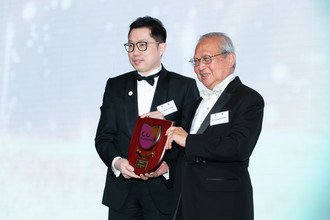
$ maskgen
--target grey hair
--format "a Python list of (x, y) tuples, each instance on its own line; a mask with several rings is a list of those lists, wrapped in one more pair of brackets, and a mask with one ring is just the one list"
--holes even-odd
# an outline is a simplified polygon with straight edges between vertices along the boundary
[[(218, 38), (220, 39), (219, 44), (219, 48), (221, 53), (234, 53), (235, 55), (235, 49), (231, 39), (224, 33), (220, 32), (211, 32), (206, 34), (205, 34), (200, 37), (198, 41), (198, 43), (199, 43), (204, 40), (210, 38)], [(236, 58), (233, 67), (235, 70), (236, 65)]]

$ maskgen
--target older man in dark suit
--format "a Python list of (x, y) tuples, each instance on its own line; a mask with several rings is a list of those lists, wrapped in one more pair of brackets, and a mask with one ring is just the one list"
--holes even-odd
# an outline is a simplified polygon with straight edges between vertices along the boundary
[(264, 103), (262, 96), (254, 90), (244, 85), (234, 73), (236, 62), (235, 51), (231, 39), (223, 33), (216, 32), (205, 34), (200, 38), (196, 47), (194, 57), (191, 61), (198, 78), (207, 89), (201, 92), (202, 98), (196, 103), (192, 110), (190, 123), (186, 125), (187, 132), (181, 127), (172, 127), (167, 130), (168, 140), (168, 148), (170, 148), (173, 141), (186, 149), (179, 175), (182, 179), (178, 182), (180, 194), (176, 218), (190, 220), (213, 220), (217, 219), (226, 220), (253, 220), (253, 200), (252, 187), (248, 169), (249, 159), (257, 142), (262, 126)]
[[(189, 105), (197, 100), (199, 95), (195, 80), (166, 70), (161, 63), (161, 59), (166, 48), (166, 31), (161, 22), (157, 19), (148, 16), (139, 18), (131, 24), (128, 36), (128, 42), (124, 45), (128, 53), (129, 61), (135, 70), (109, 79), (105, 89), (98, 128), (95, 140), (95, 144), (98, 154), (108, 168), (103, 199), (103, 204), (109, 207), (109, 219), (141, 219), (145, 220), (166, 219), (171, 219), (175, 208), (173, 201), (173, 183), (177, 159), (181, 149), (177, 147), (165, 153), (164, 161), (156, 171), (149, 174), (136, 175), (133, 168), (127, 161), (128, 148), (135, 124), (138, 116), (146, 117), (163, 118), (174, 121), (181, 126), (184, 117), (188, 115)], [(172, 111), (157, 111), (157, 107), (166, 103), (171, 106)]]

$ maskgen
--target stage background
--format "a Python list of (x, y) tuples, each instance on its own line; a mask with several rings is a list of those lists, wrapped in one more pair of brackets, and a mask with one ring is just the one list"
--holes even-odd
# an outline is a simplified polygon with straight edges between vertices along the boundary
[(329, 167), (330, 155), (330, 112), (330, 75), (329, 66), (330, 43), (329, 15), (330, 3), (326, 0), (259, 0), (241, 1), (223, 0), (185, 1), (121, 1), (99, 0), (92, 1), (62, 0), (32, 0), (28, 1), (10, 0), (1, 0), (0, 7), (0, 207), (0, 219), (12, 220), (31, 219), (61, 220), (66, 219), (107, 219), (107, 208), (101, 204), (106, 172), (106, 167), (99, 158), (94, 147), (94, 140), (104, 88), (107, 79), (131, 70), (123, 45), (126, 41), (129, 24), (138, 17), (148, 15), (161, 19), (168, 31), (168, 46), (162, 63), (166, 68), (197, 79), (188, 61), (193, 55), (195, 45), (199, 36), (210, 31), (226, 32), (232, 39), (237, 51), (237, 66), (236, 73), (244, 83), (259, 91), (265, 99), (265, 113), (262, 133), (250, 161), (250, 170), (254, 188), (255, 220), (330, 220), (330, 171)]

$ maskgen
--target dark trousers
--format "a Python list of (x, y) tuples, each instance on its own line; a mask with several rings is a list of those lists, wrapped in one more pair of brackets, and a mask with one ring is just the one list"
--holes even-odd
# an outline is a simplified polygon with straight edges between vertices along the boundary
[(183, 220), (182, 209), (181, 193), (180, 193), (176, 206), (175, 212), (174, 213), (173, 220)]
[[(118, 210), (109, 209), (109, 215), (108, 219), (111, 220), (168, 220), (172, 219), (172, 215), (168, 214), (164, 214), (159, 211), (152, 199), (149, 193), (148, 187), (146, 183), (143, 182), (135, 184), (130, 191), (123, 206)], [(158, 198), (161, 199), (163, 198)]]

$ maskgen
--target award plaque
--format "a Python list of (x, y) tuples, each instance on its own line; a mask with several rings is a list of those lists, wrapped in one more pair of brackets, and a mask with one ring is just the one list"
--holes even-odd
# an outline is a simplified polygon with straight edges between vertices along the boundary
[(148, 117), (144, 118), (139, 117), (136, 122), (132, 138), (131, 139), (128, 152), (128, 160), (130, 164), (135, 168), (134, 172), (138, 175), (152, 172), (157, 168), (161, 161), (164, 155), (165, 151), (165, 146), (167, 138), (165, 134), (166, 130), (174, 123), (172, 121), (152, 118)]

